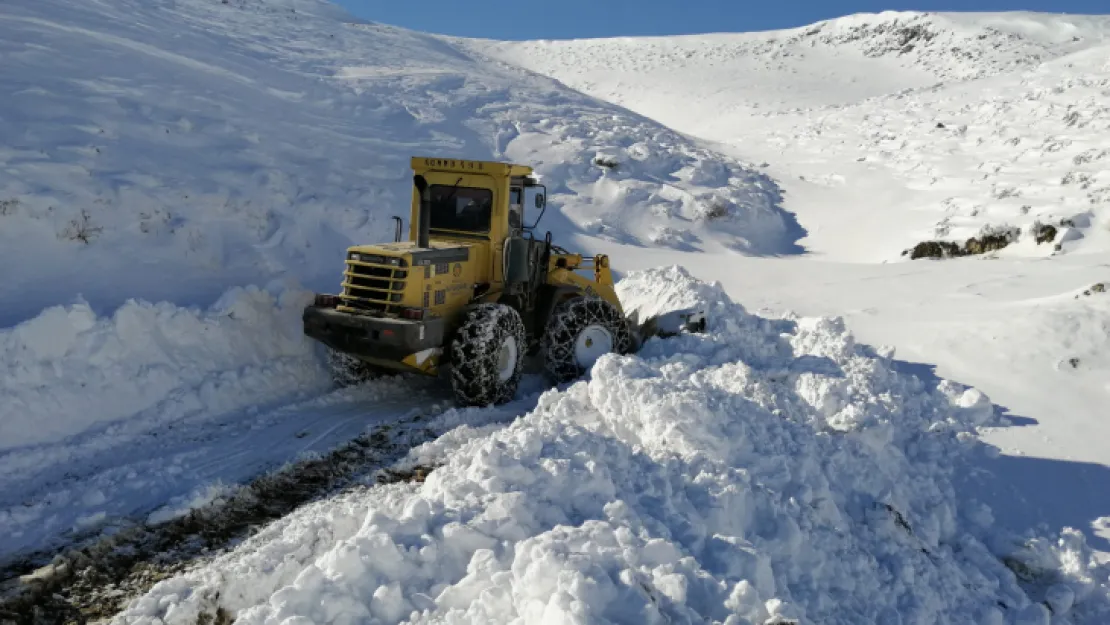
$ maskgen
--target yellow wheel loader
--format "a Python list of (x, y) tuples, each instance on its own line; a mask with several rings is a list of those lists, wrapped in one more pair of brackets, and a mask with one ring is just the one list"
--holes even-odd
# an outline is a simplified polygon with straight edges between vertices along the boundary
[[(375, 370), (417, 372), (434, 376), (448, 372), (457, 402), (464, 406), (497, 405), (513, 399), (528, 355), (542, 359), (544, 369), (557, 384), (583, 375), (603, 353), (630, 353), (648, 336), (704, 329), (704, 314), (696, 310), (680, 311), (639, 324), (625, 315), (614, 289), (608, 256), (587, 257), (570, 252), (553, 243), (549, 232), (540, 240), (533, 233), (546, 207), (546, 190), (528, 166), (487, 161), (416, 157), (410, 161), (414, 173), (408, 241), (402, 241), (403, 220), (397, 216), (393, 243), (354, 246), (347, 250), (340, 294), (319, 294), (303, 312), (304, 333), (327, 346), (336, 362), (355, 379)], [(531, 227), (525, 225), (526, 211), (539, 211)]]

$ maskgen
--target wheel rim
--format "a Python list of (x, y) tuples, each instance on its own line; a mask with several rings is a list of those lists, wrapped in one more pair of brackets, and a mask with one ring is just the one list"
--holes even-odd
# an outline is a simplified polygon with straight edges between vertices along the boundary
[(515, 371), (518, 352), (517, 343), (515, 337), (508, 337), (502, 344), (498, 352), (497, 361), (497, 366), (498, 378), (500, 382), (504, 382), (510, 379), (513, 375)]
[(590, 325), (585, 328), (577, 338), (575, 344), (575, 359), (578, 365), (583, 368), (589, 368), (603, 355), (613, 351), (613, 337), (608, 329), (599, 325)]

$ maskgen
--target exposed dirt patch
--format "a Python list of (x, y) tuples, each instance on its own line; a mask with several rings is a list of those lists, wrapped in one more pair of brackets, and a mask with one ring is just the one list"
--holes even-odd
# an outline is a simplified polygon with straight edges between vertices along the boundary
[(401, 470), (385, 469), (379, 472), (376, 481), (380, 484), (385, 484), (402, 482), (419, 483), (423, 483), (431, 472), (436, 467), (420, 466), (416, 466), (409, 470)]
[[(419, 425), (425, 416), (417, 415), (390, 425), (378, 427), (321, 457), (300, 462), (260, 477), (219, 501), (158, 525), (139, 524), (109, 536), (98, 537), (59, 553), (36, 553), (0, 571), (0, 579), (6, 580), (0, 591), (0, 625), (45, 625), (82, 624), (108, 618), (119, 611), (127, 600), (146, 591), (160, 581), (198, 565), (249, 536), (266, 523), (286, 515), (306, 503), (370, 482), (424, 481), (433, 468), (420, 466), (404, 470), (387, 470), (384, 466), (399, 459), (410, 447), (435, 437), (437, 433)], [(213, 600), (213, 611), (202, 619), (204, 625), (227, 625), (231, 618)]]
[(922, 258), (941, 258), (956, 257), (965, 255), (959, 245), (953, 242), (941, 241), (928, 241), (917, 244), (912, 250), (903, 251), (903, 255), (909, 253), (912, 260)]

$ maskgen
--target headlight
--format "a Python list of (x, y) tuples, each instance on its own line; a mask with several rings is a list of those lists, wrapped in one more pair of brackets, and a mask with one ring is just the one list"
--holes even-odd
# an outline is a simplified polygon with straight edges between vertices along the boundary
[(360, 262), (376, 264), (383, 264), (395, 266), (404, 266), (404, 263), (402, 259), (394, 257), (385, 257), (377, 255), (364, 254), (360, 253), (351, 253), (349, 256), (349, 260)]

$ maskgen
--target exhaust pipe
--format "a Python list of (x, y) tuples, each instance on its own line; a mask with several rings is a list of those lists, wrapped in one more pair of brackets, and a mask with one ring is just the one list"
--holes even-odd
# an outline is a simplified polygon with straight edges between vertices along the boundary
[(428, 183), (424, 177), (418, 174), (414, 176), (414, 184), (419, 194), (419, 213), (417, 223), (417, 248), (428, 248), (430, 245), (430, 216), (431, 200)]

